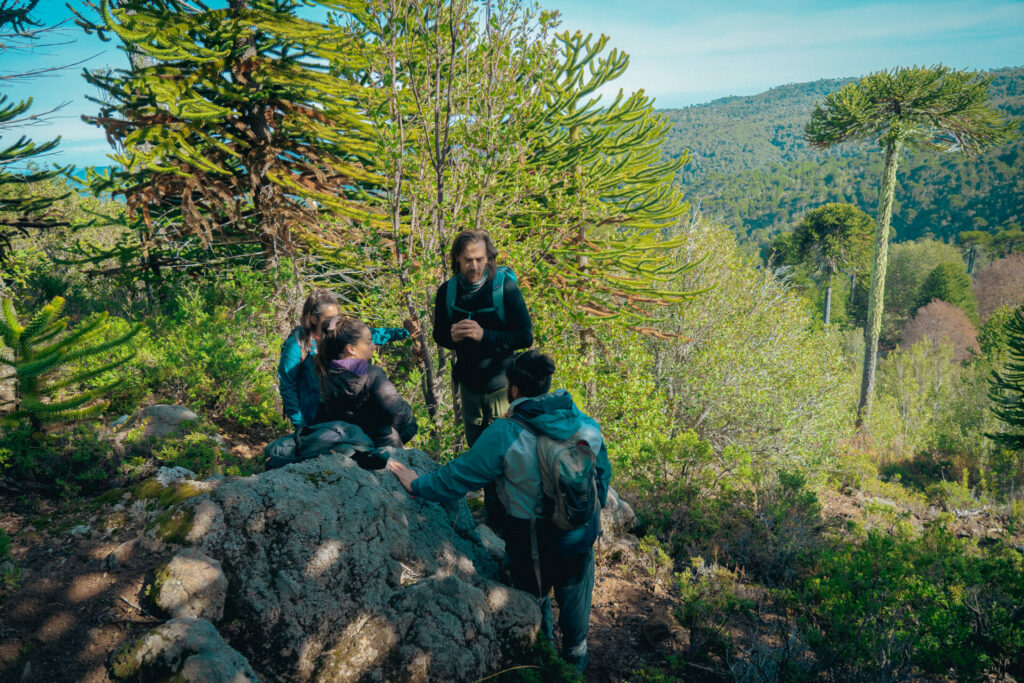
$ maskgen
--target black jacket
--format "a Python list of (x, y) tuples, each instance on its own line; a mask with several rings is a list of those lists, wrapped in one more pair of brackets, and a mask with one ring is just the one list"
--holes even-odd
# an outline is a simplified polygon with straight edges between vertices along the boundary
[(382, 369), (375, 366), (368, 366), (367, 374), (357, 374), (345, 368), (331, 368), (326, 379), (322, 380), (321, 399), (316, 418), (317, 423), (340, 420), (359, 426), (374, 442), (376, 446), (400, 446), (417, 434), (417, 425), (410, 406), (399, 394)]
[[(453, 372), (453, 380), (478, 393), (491, 392), (504, 387), (506, 383), (505, 371), (516, 350), (529, 348), (533, 342), (532, 323), (522, 294), (513, 278), (505, 276), (503, 291), (506, 321), (502, 322), (495, 311), (488, 311), (471, 316), (484, 329), (481, 341), (453, 342), (450, 329), (453, 324), (467, 318), (467, 314), (457, 310), (449, 318), (446, 302), (447, 291), (450, 281), (446, 281), (438, 290), (435, 299), (433, 338), (441, 346), (456, 351), (456, 362)], [(490, 275), (486, 283), (471, 295), (467, 295), (460, 284), (456, 299), (456, 306), (471, 312), (493, 307)]]

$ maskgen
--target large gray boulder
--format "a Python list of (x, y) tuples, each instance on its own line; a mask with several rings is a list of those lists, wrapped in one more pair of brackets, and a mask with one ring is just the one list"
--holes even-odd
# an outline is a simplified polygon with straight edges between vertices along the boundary
[(173, 617), (196, 617), (215, 622), (222, 618), (227, 586), (227, 581), (220, 562), (193, 548), (184, 548), (165, 565), (157, 570), (148, 592), (155, 605), (162, 611)]
[(601, 525), (605, 535), (605, 540), (610, 540), (614, 537), (629, 535), (636, 528), (636, 514), (630, 505), (619, 497), (614, 488), (609, 487), (606, 505), (601, 512)]
[[(267, 680), (359, 681), (364, 680), (477, 680), (501, 668), (518, 649), (532, 640), (539, 626), (539, 611), (533, 598), (496, 582), (497, 566), (484, 547), (464, 500), (442, 505), (411, 498), (388, 471), (362, 470), (346, 455), (330, 455), (251, 477), (223, 480), (215, 490), (186, 501), (180, 514), (189, 519), (186, 540), (223, 564), (229, 583), (226, 611), (233, 639)], [(422, 473), (438, 467), (420, 451), (404, 450), (392, 455)]]
[(146, 681), (171, 680), (192, 683), (258, 683), (259, 679), (246, 659), (226, 643), (209, 621), (196, 618), (175, 618), (149, 631), (120, 649), (110, 658), (109, 674), (114, 681)]

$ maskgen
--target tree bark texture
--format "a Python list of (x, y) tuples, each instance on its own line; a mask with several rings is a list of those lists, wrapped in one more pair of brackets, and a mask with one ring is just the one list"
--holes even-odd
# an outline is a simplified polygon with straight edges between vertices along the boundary
[(861, 391), (856, 422), (856, 427), (861, 427), (869, 417), (875, 381), (878, 347), (883, 309), (890, 226), (900, 146), (900, 142), (892, 142), (886, 147), (883, 180), (880, 193), (874, 256), (869, 293), (867, 323), (865, 330), (865, 352)]

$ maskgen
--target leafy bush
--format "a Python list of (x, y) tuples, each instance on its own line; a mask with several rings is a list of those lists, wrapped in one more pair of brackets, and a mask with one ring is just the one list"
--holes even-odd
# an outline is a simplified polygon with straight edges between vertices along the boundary
[[(207, 426), (194, 431), (190, 431), (184, 435), (160, 440), (147, 445), (152, 456), (159, 465), (171, 467), (179, 466), (193, 471), (200, 479), (215, 475), (233, 475), (250, 474), (263, 469), (260, 459), (244, 459), (233, 456), (216, 436), (211, 427)], [(139, 445), (132, 450), (139, 451)]]
[(694, 557), (690, 567), (677, 574), (677, 585), (680, 603), (675, 612), (676, 620), (690, 632), (688, 659), (706, 660), (712, 655), (716, 655), (727, 661), (734, 646), (726, 625), (739, 614), (748, 613), (753, 606), (753, 601), (741, 596), (741, 583), (739, 575), (734, 571), (715, 564), (707, 565), (702, 557)]
[(859, 543), (841, 545), (822, 554), (816, 574), (804, 583), (802, 599), (809, 628), (809, 640), (823, 669), (834, 679), (897, 680), (920, 674), (970, 680), (1019, 671), (1024, 658), (1024, 623), (1014, 613), (1024, 599), (1024, 567), (1020, 553), (1001, 544), (982, 550), (972, 541), (958, 539), (940, 523), (929, 525), (920, 537), (898, 530), (892, 534), (874, 529)]
[(683, 305), (670, 326), (681, 338), (659, 345), (655, 367), (657, 385), (667, 388), (674, 424), (694, 430), (719, 451), (732, 444), (750, 453), (754, 467), (769, 475), (779, 469), (800, 469), (816, 477), (829, 461), (835, 442), (846, 434), (851, 424), (856, 384), (853, 365), (843, 355), (840, 335), (833, 330), (822, 330), (809, 306), (789, 289), (788, 285), (741, 254), (727, 228), (698, 222), (686, 228), (688, 253), (708, 256), (674, 286), (684, 290), (711, 288), (708, 292)]
[(150, 360), (142, 369), (144, 382), (154, 393), (210, 415), (235, 420), (240, 426), (273, 425), (283, 428), (283, 420), (279, 413), (276, 368), (282, 336), (278, 330), (273, 275), (239, 268), (201, 288), (176, 296), (171, 313), (151, 322), (146, 348), (141, 350)]
[(820, 503), (802, 474), (782, 470), (773, 476), (762, 476), (753, 468), (749, 453), (732, 447), (716, 454), (709, 442), (702, 440), (692, 431), (670, 439), (654, 436), (639, 450), (630, 468), (617, 474), (617, 486), (636, 500), (636, 509), (642, 530), (667, 542), (678, 563), (694, 556), (713, 557), (727, 566), (745, 568), (752, 576), (773, 584), (789, 584), (811, 561), (820, 543)]
[(953, 362), (960, 362), (971, 358), (976, 355), (979, 348), (978, 344), (977, 331), (965, 312), (960, 308), (943, 300), (936, 299), (918, 309), (902, 332), (901, 345), (906, 348), (925, 339), (935, 344), (948, 342), (954, 345)]
[(1004, 306), (1014, 308), (1024, 303), (1024, 256), (1017, 254), (999, 260), (976, 274), (974, 285), (981, 320), (986, 323), (994, 312)]
[[(964, 366), (953, 361), (953, 346), (947, 342), (935, 345), (925, 340), (890, 354), (880, 361), (878, 369), (877, 400), (868, 425), (876, 447), (888, 462), (914, 463), (911, 468), (920, 470), (930, 459), (934, 464), (923, 469), (945, 468), (959, 478), (964, 469), (970, 470), (975, 482), (991, 455), (991, 446), (982, 435), (994, 428), (994, 420), (989, 411), (986, 395), (987, 379), (991, 365), (980, 359)], [(918, 476), (909, 472), (911, 482)], [(940, 464), (949, 461), (949, 467)]]
[(51, 434), (34, 432), (28, 424), (22, 424), (0, 434), (0, 471), (26, 490), (68, 496), (86, 494), (104, 489), (108, 483), (119, 471), (121, 460), (111, 443), (98, 427), (90, 424), (80, 424), (68, 430)]
[(915, 310), (925, 306), (934, 300), (944, 301), (963, 310), (974, 324), (978, 324), (978, 309), (972, 286), (971, 278), (967, 273), (965, 264), (961, 261), (940, 263), (931, 271), (921, 286)]

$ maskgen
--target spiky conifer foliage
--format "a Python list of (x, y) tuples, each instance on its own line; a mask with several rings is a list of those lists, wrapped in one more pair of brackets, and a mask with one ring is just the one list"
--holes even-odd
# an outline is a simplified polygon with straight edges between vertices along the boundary
[(858, 274), (869, 264), (871, 239), (874, 232), (874, 221), (856, 206), (846, 203), (829, 203), (807, 213), (792, 235), (792, 243), (799, 258), (810, 264), (823, 275), (822, 283), (826, 290), (824, 313), (824, 324), (830, 324), (833, 279), (841, 270)]
[(365, 121), (353, 103), (354, 82), (335, 77), (338, 69), (354, 69), (350, 56), (356, 53), (328, 25), (298, 17), (297, 10), (312, 4), (344, 12), (352, 3), (340, 0), (231, 0), (226, 7), (212, 8), (196, 0), (100, 0), (94, 17), (77, 19), (86, 30), (118, 38), (131, 66), (102, 73), (85, 73), (86, 79), (100, 89), (99, 114), (85, 119), (102, 127), (117, 152), (112, 156), (118, 165), (110, 174), (91, 178), (94, 190), (123, 196), (132, 216), (142, 216), (144, 228), (139, 235), (144, 251), (192, 238), (207, 252), (205, 258), (258, 248), (269, 261), (294, 253), (307, 238), (336, 243), (355, 225), (375, 219), (367, 208), (366, 191), (379, 181), (371, 169), (374, 151), (367, 138)]
[(1005, 337), (1007, 342), (1006, 360), (1001, 369), (993, 370), (990, 377), (989, 397), (992, 402), (992, 411), (1003, 424), (1005, 431), (985, 435), (998, 445), (1011, 450), (1024, 451), (1024, 307), (1016, 309), (1006, 322), (1004, 328)]
[(626, 71), (630, 57), (615, 49), (606, 52), (608, 37), (565, 32), (554, 36), (554, 67), (540, 85), (538, 113), (527, 129), (530, 145), (524, 171), (549, 179), (524, 213), (512, 218), (533, 240), (538, 252), (538, 293), (558, 301), (580, 323), (612, 319), (641, 331), (655, 332), (648, 324), (656, 317), (650, 304), (680, 303), (696, 293), (672, 290), (672, 283), (693, 264), (672, 255), (681, 243), (666, 234), (688, 211), (688, 205), (672, 178), (690, 158), (685, 154), (673, 159), (663, 159), (661, 148), (670, 122), (654, 111), (653, 101), (641, 91), (625, 96), (621, 90), (611, 102), (602, 102), (594, 93)]
[[(0, 144), (0, 264), (4, 261), (14, 238), (19, 235), (28, 236), (30, 230), (55, 227), (68, 224), (52, 214), (51, 209), (63, 196), (47, 196), (25, 191), (25, 186), (53, 178), (60, 173), (60, 169), (27, 169), (26, 164), (31, 160), (37, 160), (58, 146), (60, 138), (38, 144), (26, 136), (20, 135), (14, 140), (3, 140)], [(0, 40), (5, 50), (28, 50), (47, 29), (32, 18), (32, 13), (39, 0), (14, 1), (0, 0)], [(5, 95), (0, 94), (0, 133), (39, 117), (38, 113), (29, 113), (33, 99), (12, 101)], [(4, 82), (16, 78), (30, 78), (40, 71), (20, 74), (5, 74)]]
[[(124, 347), (138, 332), (141, 327), (135, 326), (123, 335), (104, 341), (98, 341), (107, 335), (109, 324), (107, 312), (94, 314), (77, 325), (73, 331), (68, 331), (69, 319), (61, 316), (65, 301), (60, 297), (56, 297), (31, 317), (27, 323), (21, 324), (11, 300), (4, 300), (0, 309), (0, 365), (13, 372), (16, 398), (13, 411), (4, 417), (4, 423), (12, 424), (26, 418), (36, 431), (45, 423), (79, 420), (94, 416), (103, 410), (108, 403), (100, 398), (122, 380), (86, 388), (84, 384), (116, 368), (131, 359), (134, 353), (122, 354)], [(105, 353), (110, 361), (91, 368), (74, 369), (72, 363)]]

